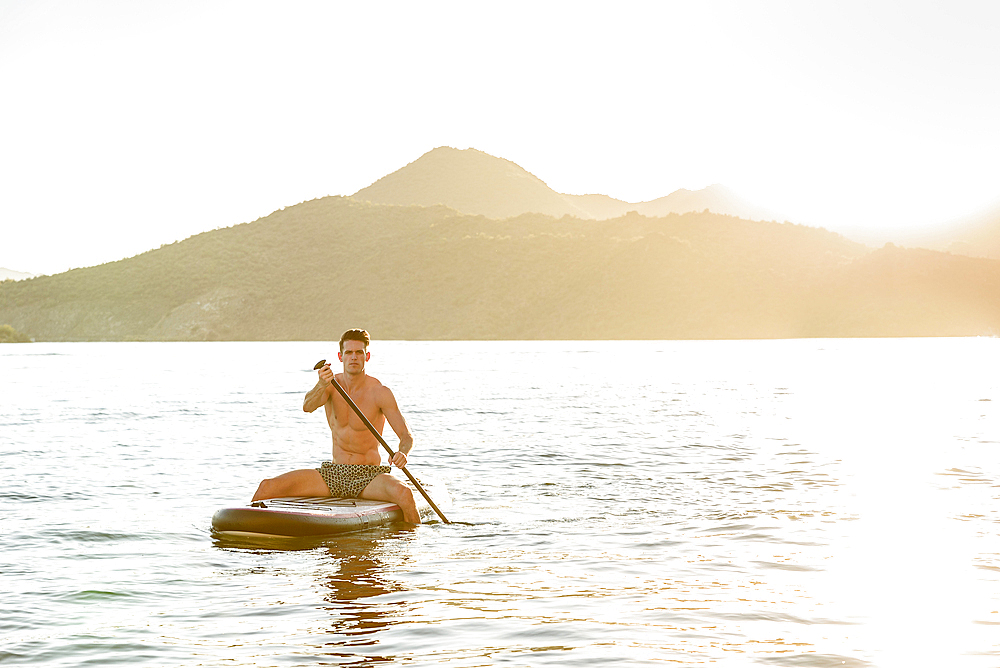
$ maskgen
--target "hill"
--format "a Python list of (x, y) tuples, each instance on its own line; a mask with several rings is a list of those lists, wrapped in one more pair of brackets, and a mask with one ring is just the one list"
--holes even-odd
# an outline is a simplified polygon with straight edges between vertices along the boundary
[(444, 205), (465, 213), (501, 219), (529, 212), (558, 216), (569, 215), (585, 218), (591, 217), (557, 193), (536, 177), (510, 161), (494, 157), (474, 149), (459, 150), (447, 147), (440, 147), (425, 154), (415, 161), (375, 182), (351, 196), (356, 200), (382, 204), (431, 206)]
[(559, 194), (538, 178), (512, 162), (474, 149), (461, 150), (441, 146), (351, 196), (356, 200), (382, 204), (431, 206), (443, 205), (464, 213), (502, 219), (528, 213), (540, 213), (557, 217), (568, 215), (583, 219), (605, 220), (620, 217), (631, 211), (652, 217), (705, 210), (758, 220), (776, 218), (773, 214), (744, 201), (720, 184), (696, 191), (682, 189), (650, 202), (631, 203), (598, 194), (578, 195)]
[(747, 202), (719, 183), (697, 191), (692, 191), (685, 189), (678, 190), (664, 197), (648, 202), (632, 205), (638, 213), (648, 216), (663, 216), (673, 213), (681, 213), (708, 210), (714, 213), (725, 214), (752, 220), (770, 220), (778, 218), (775, 214)]
[(1000, 262), (888, 246), (875, 252), (833, 233), (788, 223), (754, 222), (720, 214), (694, 213), (647, 217), (634, 213), (606, 221), (528, 214), (502, 220), (462, 214), (446, 207), (388, 206), (329, 196), (283, 209), (255, 222), (204, 233), (119, 262), (0, 285), (0, 321), (38, 340), (334, 340), (348, 327), (363, 326), (381, 339), (628, 339), (974, 335), (1000, 332)]

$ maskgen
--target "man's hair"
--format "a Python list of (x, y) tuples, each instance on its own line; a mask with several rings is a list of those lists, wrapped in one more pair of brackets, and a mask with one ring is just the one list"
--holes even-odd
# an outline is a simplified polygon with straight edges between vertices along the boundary
[(340, 352), (343, 352), (345, 341), (352, 340), (362, 342), (366, 349), (370, 343), (370, 336), (367, 331), (360, 329), (350, 329), (343, 334), (340, 340)]

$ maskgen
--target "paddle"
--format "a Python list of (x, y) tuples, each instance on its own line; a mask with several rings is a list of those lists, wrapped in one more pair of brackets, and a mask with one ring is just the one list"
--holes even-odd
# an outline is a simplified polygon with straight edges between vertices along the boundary
[[(332, 379), (333, 386), (361, 419), (370, 431), (386, 450), (389, 454), (390, 462), (395, 453), (386, 442), (381, 435), (348, 394), (335, 378)], [(422, 486), (409, 472), (405, 466), (400, 467), (410, 481), (423, 496), (444, 523), (449, 524), (451, 523), (437, 506)], [(316, 363), (313, 370), (318, 370), (326, 364), (326, 360), (324, 359)]]

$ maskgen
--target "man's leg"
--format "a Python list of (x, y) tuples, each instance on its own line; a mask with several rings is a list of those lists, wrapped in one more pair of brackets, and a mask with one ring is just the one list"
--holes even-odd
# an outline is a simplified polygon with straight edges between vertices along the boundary
[(253, 497), (252, 501), (284, 497), (326, 497), (330, 495), (329, 488), (318, 471), (314, 469), (302, 469), (283, 474), (271, 479), (266, 479), (262, 481)]
[(403, 510), (404, 521), (415, 524), (421, 523), (419, 514), (416, 508), (411, 490), (392, 475), (386, 474), (380, 474), (366, 487), (359, 496), (365, 499), (387, 501), (397, 504)]

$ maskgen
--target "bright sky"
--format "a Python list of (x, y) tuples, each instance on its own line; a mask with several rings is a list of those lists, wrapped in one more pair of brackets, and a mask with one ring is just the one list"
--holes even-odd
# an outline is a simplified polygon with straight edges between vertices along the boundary
[(1000, 2), (863, 2), (652, 1), (646, 2), (311, 2), (74, 0), (0, 3), (0, 267), (43, 274), (119, 259), (210, 229), (254, 220), (284, 206), (327, 195), (349, 195), (438, 146), (471, 147), (511, 160), (563, 193), (601, 193), (634, 202), (721, 182), (752, 202), (798, 221), (834, 229), (911, 230), (972, 213), (1000, 200)]

